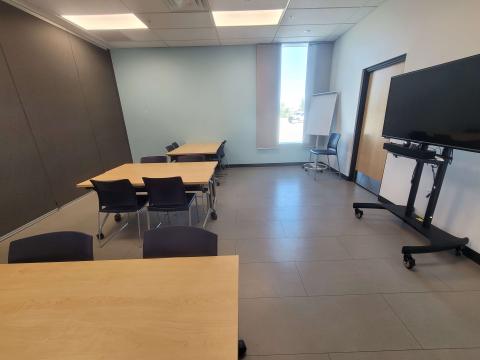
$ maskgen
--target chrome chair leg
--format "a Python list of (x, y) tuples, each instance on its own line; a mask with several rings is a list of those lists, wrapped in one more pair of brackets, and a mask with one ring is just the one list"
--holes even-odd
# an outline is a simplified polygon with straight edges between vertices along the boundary
[(147, 229), (150, 230), (151, 228), (150, 213), (151, 212), (147, 210), (147, 215), (146, 213), (147, 219)]
[(191, 210), (191, 206), (189, 206), (188, 211), (188, 226), (191, 226), (192, 225)]
[(142, 242), (141, 229), (140, 214), (140, 210), (138, 210), (137, 213), (137, 223), (138, 229), (139, 243), (139, 247), (142, 247)]
[(327, 159), (328, 166), (328, 170), (331, 171), (331, 167), (329, 159), (329, 155), (326, 155)]
[(196, 209), (197, 221), (198, 222), (200, 221), (199, 216), (199, 212), (198, 203), (197, 196), (195, 193), (195, 205)]
[(339, 163), (338, 152), (336, 155), (337, 162), (338, 172), (338, 176), (341, 177), (340, 165)]

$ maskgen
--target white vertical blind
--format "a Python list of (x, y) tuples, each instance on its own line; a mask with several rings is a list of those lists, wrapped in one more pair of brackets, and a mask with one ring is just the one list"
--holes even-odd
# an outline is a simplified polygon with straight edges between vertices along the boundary
[(267, 45), (257, 45), (256, 92), (256, 145), (257, 149), (272, 149), (278, 146), (279, 117), (280, 107), (281, 59), (281, 44), (269, 44)]

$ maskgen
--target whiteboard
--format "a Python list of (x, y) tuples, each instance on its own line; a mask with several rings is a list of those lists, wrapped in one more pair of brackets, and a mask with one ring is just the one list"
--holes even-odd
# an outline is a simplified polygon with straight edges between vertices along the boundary
[(310, 104), (306, 118), (306, 134), (313, 135), (324, 135), (328, 136), (330, 133), (331, 125), (333, 118), (338, 94), (335, 92), (324, 93), (314, 94), (311, 99)]

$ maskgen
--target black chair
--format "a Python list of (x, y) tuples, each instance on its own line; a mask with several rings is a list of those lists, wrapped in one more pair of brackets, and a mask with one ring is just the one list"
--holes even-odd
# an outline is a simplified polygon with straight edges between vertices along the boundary
[(167, 156), (144, 156), (146, 157), (141, 157), (140, 162), (143, 163), (166, 163), (167, 161)]
[(169, 146), (168, 144), (165, 148), (167, 152), (167, 153), (174, 150), (175, 148), (171, 143)]
[[(148, 196), (144, 195), (137, 195), (136, 190), (132, 185), (128, 179), (122, 179), (124, 180), (108, 181), (103, 181), (91, 180), (99, 200), (98, 225), (98, 232), (97, 237), (99, 240), (104, 239), (104, 235), (102, 231), (104, 225), (108, 217), (112, 213), (118, 214), (125, 213), (137, 213), (138, 234), (141, 245), (142, 238), (141, 233), (140, 212), (144, 207), (148, 201)], [(128, 220), (116, 233), (112, 234), (112, 237), (116, 235), (128, 225)], [(105, 213), (106, 215), (102, 222), (100, 214)], [(106, 240), (102, 246), (106, 244)]]
[(171, 144), (174, 148), (175, 149), (179, 147), (179, 144), (176, 142), (172, 142), (172, 144)]
[[(328, 156), (335, 156), (337, 164), (338, 170), (338, 175), (341, 176), (340, 167), (338, 156), (338, 149), (337, 151), (339, 141), (342, 134), (336, 133), (330, 133), (327, 146), (325, 149), (321, 149), (315, 148), (310, 150), (310, 153), (315, 156), (315, 169), (317, 168), (318, 156), (323, 155), (327, 157), (328, 168), (331, 169), (330, 161)], [(316, 170), (315, 173), (316, 176)]]
[(204, 155), (198, 154), (200, 155), (182, 155), (177, 157), (176, 161), (179, 162), (201, 162), (206, 161), (206, 156)]
[(170, 212), (188, 211), (189, 225), (192, 226), (191, 207), (194, 199), (197, 207), (197, 220), (198, 218), (198, 205), (195, 193), (187, 193), (186, 189), (181, 177), (161, 178), (143, 178), (143, 179), (149, 199), (148, 210), (148, 227), (150, 230), (150, 212), (166, 212), (168, 217)]
[(168, 226), (145, 232), (145, 237), (143, 251), (143, 258), (187, 257), (204, 256), (217, 256), (217, 235), (201, 228), (180, 226)]
[(93, 236), (78, 232), (66, 231), (64, 232), (57, 232), (42, 234), (13, 241), (9, 244), (8, 263), (27, 263), (50, 262), (81, 261), (88, 261), (93, 260)]

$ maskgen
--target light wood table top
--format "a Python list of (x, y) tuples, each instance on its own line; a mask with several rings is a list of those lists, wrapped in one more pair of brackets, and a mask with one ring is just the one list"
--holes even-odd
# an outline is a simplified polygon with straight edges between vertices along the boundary
[(28, 359), (97, 360), (151, 360), (216, 359), (229, 360), (238, 359), (238, 256), (220, 256), (215, 257), (129, 260), (0, 265), (0, 349), (2, 358), (20, 360)]
[[(177, 163), (134, 163), (124, 164), (108, 171), (93, 178), (94, 180), (109, 181), (124, 179), (128, 179), (134, 187), (144, 187), (142, 177), (161, 178), (180, 176), (186, 185), (200, 185), (207, 184), (214, 174), (215, 168), (217, 165), (217, 161), (207, 162)], [(90, 179), (77, 184), (77, 187), (84, 188), (91, 188), (92, 184)]]
[(218, 150), (221, 145), (221, 142), (214, 142), (216, 143), (193, 144), (185, 144), (165, 154), (171, 156), (190, 155), (212, 155), (216, 154)]

